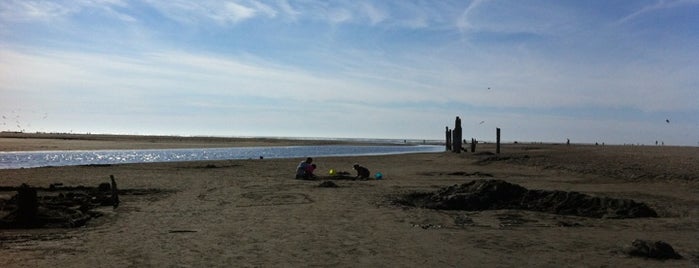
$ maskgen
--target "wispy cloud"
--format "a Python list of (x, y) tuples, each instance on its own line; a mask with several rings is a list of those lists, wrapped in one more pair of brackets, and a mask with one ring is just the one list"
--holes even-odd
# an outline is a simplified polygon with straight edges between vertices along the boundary
[(32, 21), (36, 20), (43, 21), (47, 21), (75, 13), (79, 11), (77, 8), (70, 6), (63, 5), (58, 3), (45, 1), (31, 1), (9, 0), (0, 3), (0, 19), (12, 21)]
[(122, 0), (97, 0), (75, 1), (62, 2), (46, 1), (36, 1), (30, 0), (26, 1), (16, 0), (10, 0), (0, 3), (0, 21), (21, 21), (25, 22), (38, 21), (44, 21), (44, 22), (63, 19), (88, 10), (100, 12), (104, 16), (111, 18), (115, 18), (123, 21), (132, 22), (137, 20), (132, 16), (118, 11), (114, 8), (128, 8), (128, 3)]
[(659, 0), (654, 4), (647, 5), (642, 7), (636, 11), (623, 17), (616, 22), (619, 23), (625, 23), (629, 21), (633, 20), (646, 14), (654, 12), (659, 10), (675, 8), (684, 6), (693, 5), (699, 5), (699, 0)]
[(457, 18), (456, 25), (456, 26), (459, 30), (463, 32), (471, 30), (475, 28), (469, 21), (469, 16), (472, 11), (476, 8), (483, 2), (486, 0), (473, 0), (464, 10), (461, 15)]
[(282, 12), (284, 14), (292, 21), (296, 21), (298, 17), (301, 13), (293, 7), (292, 7), (288, 1), (289, 0), (278, 0), (278, 4), (279, 8)]
[(380, 23), (388, 18), (388, 16), (385, 11), (380, 9), (369, 3), (365, 2), (360, 5), (369, 19), (370, 23), (373, 25)]
[(212, 0), (200, 1), (172, 0), (172, 1), (149, 0), (148, 3), (166, 17), (179, 22), (189, 24), (200, 24), (210, 22), (214, 22), (220, 25), (224, 25), (235, 24), (262, 15), (269, 17), (275, 17), (277, 12), (269, 6), (259, 2), (255, 1), (244, 3), (246, 4), (230, 1), (210, 1)]

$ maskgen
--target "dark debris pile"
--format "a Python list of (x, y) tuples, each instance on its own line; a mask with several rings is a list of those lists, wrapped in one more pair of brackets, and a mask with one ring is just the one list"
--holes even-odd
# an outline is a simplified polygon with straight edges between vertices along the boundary
[(395, 201), (399, 204), (433, 209), (450, 210), (459, 210), (474, 211), (508, 209), (518, 209), (536, 211), (564, 215), (571, 215), (595, 218), (624, 218), (657, 217), (657, 213), (645, 204), (626, 199), (618, 199), (606, 197), (597, 197), (577, 192), (537, 190), (529, 190), (519, 185), (500, 180), (487, 180), (481, 179), (459, 185), (455, 185), (443, 188), (435, 192), (427, 193), (413, 193), (402, 196)]
[(8, 200), (0, 200), (0, 228), (73, 228), (85, 225), (91, 219), (102, 215), (93, 209), (102, 206), (112, 206), (116, 208), (119, 204), (119, 192), (116, 187), (116, 183), (113, 178), (111, 183), (103, 183), (96, 187), (87, 187), (83, 186), (73, 187), (64, 187), (61, 183), (51, 184), (49, 188), (34, 187), (24, 184), (18, 187), (0, 187), (1, 192), (18, 192)]

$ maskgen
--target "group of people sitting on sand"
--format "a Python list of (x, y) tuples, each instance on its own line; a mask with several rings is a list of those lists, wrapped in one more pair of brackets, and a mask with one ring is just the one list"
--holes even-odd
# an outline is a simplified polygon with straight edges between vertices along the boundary
[[(316, 164), (313, 164), (313, 158), (309, 157), (305, 161), (301, 161), (297, 167), (296, 172), (296, 179), (301, 179), (312, 180), (318, 177), (314, 174), (315, 169), (317, 168)], [(355, 163), (353, 166), (354, 170), (358, 173), (354, 179), (360, 179), (364, 180), (369, 178), (371, 173), (370, 173), (369, 169), (365, 167)]]

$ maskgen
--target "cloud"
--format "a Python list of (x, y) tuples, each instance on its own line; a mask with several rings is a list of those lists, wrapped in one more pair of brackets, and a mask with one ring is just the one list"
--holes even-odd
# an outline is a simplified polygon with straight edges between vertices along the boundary
[(99, 12), (101, 16), (106, 16), (128, 22), (134, 22), (137, 20), (132, 16), (118, 11), (114, 8), (120, 8), (124, 9), (129, 7), (127, 2), (120, 0), (97, 0), (75, 1), (62, 2), (46, 1), (35, 1), (29, 0), (27, 1), (9, 0), (0, 3), (0, 21), (18, 22), (51, 21), (62, 19), (82, 13), (86, 13), (86, 10)]
[(353, 19), (353, 13), (349, 10), (342, 8), (333, 8), (335, 9), (330, 9), (326, 14), (325, 18), (333, 24), (338, 24), (342, 23), (347, 22)]
[[(165, 18), (190, 26), (204, 26), (211, 22), (224, 27), (232, 27), (244, 21), (255, 19), (267, 19), (280, 23), (291, 21), (322, 22), (334, 25), (347, 24), (418, 29), (425, 28), (435, 25), (441, 27), (447, 26), (454, 21), (452, 9), (441, 3), (385, 2), (341, 2), (331, 3), (315, 0), (290, 2), (286, 0), (269, 1), (247, 0), (232, 1), (214, 0), (191, 1), (183, 0), (146, 0), (145, 3)], [(120, 0), (91, 0), (70, 2), (30, 1), (9, 0), (0, 3), (1, 20), (12, 21), (44, 21), (65, 18), (78, 14), (89, 14), (96, 11), (105, 16), (127, 22), (138, 22), (136, 14), (143, 14), (144, 10), (137, 10), (143, 3)], [(475, 6), (482, 1), (478, 0), (471, 4)]]
[(456, 25), (456, 26), (460, 31), (465, 32), (472, 30), (476, 27), (469, 22), (469, 16), (471, 12), (475, 9), (482, 3), (486, 0), (473, 0), (464, 10), (461, 15), (457, 18)]
[(365, 2), (361, 3), (361, 7), (369, 19), (371, 25), (375, 25), (382, 22), (388, 18), (388, 15), (382, 10), (369, 3)]
[[(196, 130), (203, 129), (209, 133), (234, 133), (256, 135), (253, 133), (287, 133), (294, 136), (318, 136), (321, 130), (331, 136), (342, 137), (383, 136), (381, 128), (373, 128), (374, 123), (393, 124), (387, 116), (401, 114), (400, 109), (379, 104), (386, 101), (400, 101), (401, 95), (387, 100), (385, 88), (332, 76), (327, 77), (291, 67), (275, 65), (252, 58), (246, 59), (172, 51), (150, 53), (129, 57), (95, 53), (55, 51), (40, 51), (29, 49), (32, 53), (4, 48), (0, 50), (0, 68), (5, 70), (12, 66), (12, 72), (0, 74), (0, 91), (7, 97), (0, 101), (2, 107), (25, 107), (36, 105), (48, 111), (55, 120), (74, 118), (68, 121), (80, 121), (84, 132), (125, 132), (108, 128), (110, 124), (138, 130), (140, 134), (167, 133), (164, 129), (184, 134), (207, 134)], [(308, 118), (320, 127), (310, 129), (304, 127), (298, 128), (299, 117)], [(342, 125), (353, 125), (364, 124), (361, 132), (350, 132)], [(412, 114), (428, 117), (415, 109), (402, 115)], [(64, 130), (69, 124), (53, 129)], [(276, 129), (266, 129), (265, 124)], [(374, 114), (383, 114), (377, 119)]]
[(7, 0), (0, 3), (0, 20), (19, 21), (47, 21), (58, 18), (78, 12), (80, 10), (72, 6), (69, 6), (47, 1), (34, 1), (12, 0)]
[(622, 24), (636, 19), (648, 13), (651, 13), (659, 10), (675, 8), (690, 5), (695, 5), (699, 4), (699, 0), (658, 0), (655, 4), (647, 5), (642, 7), (638, 10), (634, 12), (623, 17), (616, 22)]
[(287, 0), (278, 0), (278, 5), (280, 9), (283, 13), (284, 14), (289, 17), (291, 21), (296, 21), (300, 14), (302, 13), (293, 8)]
[(249, 20), (257, 17), (263, 15), (269, 18), (273, 18), (277, 16), (278, 12), (270, 6), (257, 1), (246, 1), (242, 2), (206, 0), (200, 1), (174, 0), (160, 1), (162, 0), (147, 0), (148, 4), (157, 10), (166, 17), (179, 22), (191, 25), (203, 25), (210, 21), (224, 26), (233, 25), (243, 21)]
[(292, 67), (272, 64), (252, 58), (247, 60), (234, 58), (174, 51), (154, 52), (130, 56), (122, 56), (94, 53), (50, 51), (27, 53), (9, 49), (0, 49), (0, 68), (14, 71), (5, 73), (0, 76), (0, 90), (25, 94), (41, 92), (45, 95), (66, 93), (66, 91), (86, 96), (119, 93), (125, 96), (132, 95), (136, 97), (144, 95), (166, 96), (170, 94), (181, 95), (205, 95), (213, 97), (256, 96), (270, 96), (292, 102), (323, 101), (342, 99), (352, 102), (359, 102), (369, 99), (381, 99), (383, 88), (337, 77), (320, 75)]
[(252, 1), (251, 4), (257, 12), (261, 13), (266, 15), (267, 17), (272, 18), (276, 17), (278, 13), (279, 12), (272, 7), (268, 5), (261, 3), (257, 1)]
[(232, 22), (234, 23), (251, 18), (255, 16), (256, 10), (233, 2), (227, 2), (223, 6), (222, 12), (217, 12), (211, 15), (213, 19), (222, 23)]

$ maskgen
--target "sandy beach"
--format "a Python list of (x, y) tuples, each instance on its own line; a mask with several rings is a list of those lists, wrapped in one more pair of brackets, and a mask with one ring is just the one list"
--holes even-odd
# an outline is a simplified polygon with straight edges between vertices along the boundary
[[(80, 228), (5, 229), (0, 231), (0, 267), (380, 267), (699, 267), (699, 148), (663, 146), (615, 146), (532, 144), (504, 144), (500, 155), (477, 153), (431, 153), (384, 156), (316, 157), (318, 180), (297, 180), (293, 178), (296, 165), (303, 159), (265, 159), (10, 169), (0, 170), (0, 186), (17, 186), (24, 183), (37, 187), (47, 187), (52, 183), (95, 186), (115, 177), (120, 189), (152, 190), (142, 194), (123, 194), (118, 208), (100, 207), (101, 215)], [(477, 211), (443, 210), (408, 206), (396, 202), (399, 197), (416, 192), (429, 192), (481, 179), (498, 179), (532, 189), (581, 192), (588, 195), (632, 200), (646, 204), (658, 213), (658, 217), (616, 219), (564, 215), (520, 209), (502, 209)], [(0, 151), (90, 149), (127, 149), (223, 147), (332, 143), (273, 139), (242, 139), (118, 136), (4, 136), (0, 137)], [(682, 259), (659, 260), (628, 255), (626, 249), (637, 239), (668, 242)], [(384, 174), (383, 180), (348, 180), (327, 176), (329, 169), (352, 172), (352, 163), (359, 163)], [(493, 144), (480, 144), (477, 152), (495, 152)], [(318, 187), (324, 181), (333, 181), (338, 187)], [(13, 192), (0, 192), (0, 198), (9, 199)]]

